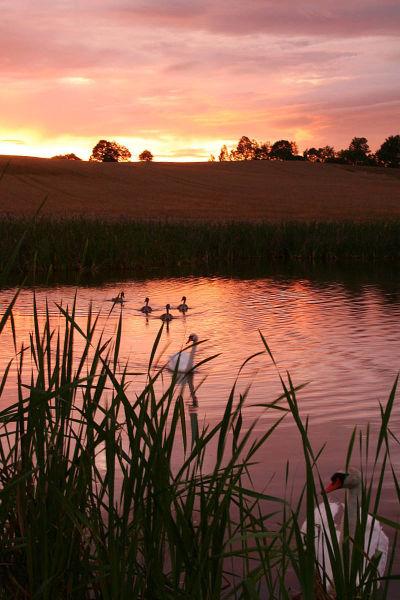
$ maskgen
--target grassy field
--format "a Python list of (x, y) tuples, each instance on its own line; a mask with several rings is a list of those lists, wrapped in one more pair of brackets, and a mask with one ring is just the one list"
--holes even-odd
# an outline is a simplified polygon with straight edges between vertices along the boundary
[[(50, 272), (55, 276), (80, 271), (89, 275), (122, 274), (132, 276), (162, 272), (200, 272), (230, 269), (241, 261), (259, 265), (296, 262), (317, 264), (340, 263), (397, 263), (400, 257), (400, 182), (398, 169), (354, 168), (339, 165), (258, 161), (239, 163), (145, 163), (108, 164), (16, 157), (0, 157), (1, 182), (0, 241), (0, 267), (7, 263), (10, 251), (25, 234), (13, 267), (14, 274), (40, 273), (42, 277)], [(32, 223), (32, 217), (42, 203), (39, 215)]]
[(371, 168), (301, 162), (254, 161), (215, 163), (96, 163), (33, 158), (0, 156), (0, 171), (6, 169), (0, 186), (1, 214), (32, 215), (43, 199), (47, 199), (42, 214), (59, 217), (81, 216), (105, 220), (124, 219), (142, 220), (227, 221), (340, 221), (344, 220), (361, 221), (400, 219), (400, 174), (398, 169)]

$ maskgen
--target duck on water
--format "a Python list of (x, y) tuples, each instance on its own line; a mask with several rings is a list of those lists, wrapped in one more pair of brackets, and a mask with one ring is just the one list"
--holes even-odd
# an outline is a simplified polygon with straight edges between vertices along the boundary
[(124, 297), (125, 295), (123, 291), (121, 291), (118, 295), (118, 296), (111, 299), (112, 302), (117, 303), (121, 303), (125, 302), (125, 298)]
[(178, 310), (181, 312), (186, 312), (189, 308), (187, 304), (186, 303), (186, 296), (183, 296), (181, 299), (181, 304), (178, 305)]
[(173, 315), (169, 312), (170, 308), (170, 304), (166, 304), (166, 312), (161, 315), (160, 318), (162, 321), (167, 322), (171, 321), (173, 319)]
[(152, 308), (153, 307), (149, 306), (149, 299), (147, 296), (145, 299), (145, 305), (141, 307), (140, 311), (146, 314), (152, 312)]

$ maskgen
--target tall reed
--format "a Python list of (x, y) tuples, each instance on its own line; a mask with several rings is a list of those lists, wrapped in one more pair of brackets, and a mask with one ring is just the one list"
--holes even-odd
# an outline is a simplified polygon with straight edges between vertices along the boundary
[(287, 263), (298, 261), (317, 264), (340, 263), (367, 263), (380, 262), (397, 263), (400, 258), (400, 221), (364, 223), (340, 222), (333, 223), (315, 222), (253, 223), (249, 222), (211, 223), (138, 222), (132, 221), (112, 222), (79, 218), (54, 220), (47, 217), (39, 217), (27, 231), (25, 220), (12, 217), (0, 219), (0, 268), (5, 268), (11, 251), (24, 235), (18, 257), (13, 266), (14, 273), (25, 275), (29, 272), (46, 273), (50, 270), (54, 273), (62, 274), (84, 268), (91, 273), (108, 273), (114, 271), (141, 274), (150, 270), (216, 268), (229, 268), (241, 261), (263, 264), (272, 262)]
[[(49, 314), (41, 327), (34, 302), (34, 329), (28, 346), (17, 350), (18, 400), (0, 413), (2, 470), (0, 519), (3, 524), (1, 540), (1, 583), (7, 597), (75, 598), (188, 597), (198, 598), (219, 597), (241, 585), (254, 551), (243, 532), (265, 535), (263, 553), (279, 554), (274, 535), (269, 542), (267, 522), (273, 517), (254, 510), (260, 500), (269, 498), (242, 483), (256, 450), (271, 435), (269, 430), (257, 441), (252, 440), (252, 428), (242, 432), (243, 396), (236, 403), (234, 391), (229, 395), (223, 420), (215, 428), (200, 430), (190, 444), (186, 426), (185, 409), (176, 374), (165, 390), (158, 395), (155, 386), (162, 372), (151, 369), (161, 329), (150, 359), (147, 385), (133, 403), (126, 395), (126, 366), (120, 365), (118, 353), (121, 336), (121, 319), (115, 341), (95, 336), (97, 318), (90, 309), (85, 330), (78, 326), (75, 319), (76, 303), (69, 309), (58, 307), (65, 320), (63, 332), (52, 329)], [(210, 446), (216, 446), (215, 465), (205, 472), (204, 460)], [(184, 456), (180, 464), (173, 468), (175, 445), (183, 439)], [(74, 357), (75, 335), (84, 338), (84, 347), (79, 357)], [(35, 367), (27, 379), (24, 375), (24, 362), (29, 353)], [(238, 573), (232, 573), (230, 564), (243, 563)]]
[[(54, 328), (48, 312), (41, 323), (33, 296), (34, 329), (28, 344), (18, 347), (11, 305), (0, 323), (0, 334), (10, 320), (16, 357), (3, 374), (0, 391), (4, 392), (11, 369), (15, 369), (17, 381), (14, 402), (0, 413), (1, 504), (0, 587), (4, 598), (82, 599), (169, 598), (289, 598), (288, 578), (295, 576), (304, 598), (315, 598), (317, 581), (319, 598), (330, 598), (325, 573), (317, 568), (314, 547), (314, 508), (321, 486), (318, 464), (322, 454), (311, 449), (306, 424), (301, 421), (296, 397), (298, 390), (289, 379), (282, 381), (282, 395), (264, 407), (278, 412), (274, 425), (257, 440), (255, 433), (256, 420), (245, 430), (241, 414), (246, 410), (247, 397), (236, 393), (236, 384), (228, 395), (223, 419), (213, 427), (188, 426), (181, 382), (173, 372), (170, 383), (162, 382), (163, 370), (154, 364), (163, 328), (159, 331), (150, 357), (145, 388), (133, 399), (128, 393), (128, 365), (121, 363), (119, 354), (122, 332), (122, 310), (115, 338), (110, 339), (97, 329), (98, 317), (89, 306), (85, 328), (76, 322), (76, 298), (71, 307), (58, 307), (64, 326)], [(306, 473), (305, 489), (294, 504), (286, 498), (274, 498), (252, 486), (252, 464), (257, 458), (257, 452), (284, 418), (293, 418), (303, 444)], [(375, 558), (365, 572), (361, 523), (357, 538), (341, 547), (335, 542), (331, 550), (334, 565), (333, 584), (340, 598), (378, 598)], [(382, 406), (380, 431), (373, 468), (379, 483), (376, 492), (365, 478), (362, 511), (372, 510), (379, 519), (379, 502), (386, 465), (390, 466), (397, 493), (400, 489), (390, 455), (390, 417), (395, 395), (395, 386), (386, 406)], [(389, 559), (388, 581), (394, 578), (396, 535)], [(347, 463), (351, 459), (355, 438), (353, 434), (349, 444)], [(301, 531), (304, 512), (309, 522), (305, 534)], [(363, 468), (369, 463), (369, 438)], [(382, 597), (390, 597), (387, 585), (383, 586)], [(262, 335), (263, 348), (273, 357)], [(387, 525), (395, 529), (399, 526), (387, 520)], [(28, 356), (33, 367), (27, 371)]]
[[(399, 446), (399, 440), (390, 428), (390, 421), (398, 383), (398, 376), (395, 381), (386, 405), (380, 405), (381, 415), (381, 426), (376, 440), (371, 438), (369, 426), (364, 434), (355, 427), (350, 438), (343, 467), (347, 469), (356, 459), (362, 475), (362, 491), (358, 506), (358, 516), (354, 533), (349, 531), (349, 508), (346, 501), (344, 505), (344, 524), (343, 539), (338, 539), (337, 534), (338, 525), (334, 521), (333, 507), (328, 500), (318, 463), (323, 455), (323, 447), (316, 453), (310, 444), (308, 432), (308, 417), (304, 423), (300, 415), (295, 389), (289, 374), (286, 381), (279, 375), (290, 412), (301, 438), (306, 472), (306, 481), (297, 506), (291, 508), (292, 521), (282, 529), (282, 542), (290, 558), (290, 564), (294, 571), (301, 589), (301, 599), (353, 599), (368, 600), (372, 598), (392, 598), (389, 583), (400, 578), (399, 572), (393, 573), (394, 565), (398, 571), (397, 542), (400, 525), (379, 515), (379, 506), (385, 477), (390, 473), (397, 496), (400, 502), (400, 487), (394, 464), (391, 457), (391, 440)], [(380, 575), (378, 569), (382, 556), (378, 553), (371, 555), (368, 546), (374, 523), (379, 521), (393, 528), (394, 534), (387, 558), (388, 568), (385, 576)], [(326, 555), (332, 568), (332, 574), (326, 564), (317, 556), (316, 547), (322, 540), (326, 548)], [(353, 457), (354, 445), (359, 438), (358, 459)], [(317, 524), (316, 519), (322, 512), (327, 518)], [(261, 336), (267, 351), (275, 362), (265, 339)], [(375, 442), (375, 452), (371, 457), (373, 442)], [(371, 525), (367, 522), (372, 513)]]

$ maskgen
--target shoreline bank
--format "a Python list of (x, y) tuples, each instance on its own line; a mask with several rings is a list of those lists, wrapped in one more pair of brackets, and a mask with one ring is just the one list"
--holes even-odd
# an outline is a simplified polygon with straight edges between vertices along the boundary
[(93, 274), (128, 273), (133, 276), (158, 271), (232, 270), (235, 266), (247, 262), (253, 267), (257, 265), (302, 263), (307, 264), (398, 264), (400, 260), (400, 220), (386, 222), (364, 223), (340, 222), (335, 223), (317, 222), (256, 223), (252, 222), (210, 223), (183, 223), (147, 221), (107, 221), (83, 218), (55, 219), (43, 216), (33, 220), (12, 217), (0, 219), (0, 268), (4, 269), (13, 250), (23, 237), (12, 271), (16, 275), (50, 272), (54, 275), (80, 271)]

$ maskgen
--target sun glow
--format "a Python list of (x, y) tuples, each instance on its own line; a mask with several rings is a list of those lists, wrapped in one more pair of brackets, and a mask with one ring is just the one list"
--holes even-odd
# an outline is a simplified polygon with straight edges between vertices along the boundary
[(85, 85), (89, 84), (94, 83), (94, 80), (89, 78), (81, 77), (65, 77), (58, 80), (62, 83), (63, 83), (75, 85)]
[(50, 158), (56, 155), (74, 153), (84, 160), (90, 157), (91, 149), (85, 140), (66, 137), (62, 137), (54, 139), (44, 139), (35, 132), (17, 132), (17, 135), (13, 137), (0, 134), (0, 154), (6, 155), (27, 156), (46, 158)]
[(212, 153), (217, 158), (222, 144), (230, 144), (231, 140), (205, 140), (197, 138), (190, 139), (176, 138), (169, 136), (163, 136), (157, 131), (148, 131), (146, 137), (128, 137), (113, 135), (100, 135), (96, 138), (77, 138), (70, 136), (62, 136), (55, 138), (47, 138), (34, 131), (0, 131), (0, 154), (6, 155), (27, 156), (46, 158), (64, 154), (73, 153), (83, 160), (88, 160), (93, 148), (100, 139), (114, 140), (129, 149), (132, 155), (131, 161), (137, 161), (140, 153), (146, 149), (150, 150), (154, 157), (154, 161), (181, 162), (188, 162), (207, 161)]

